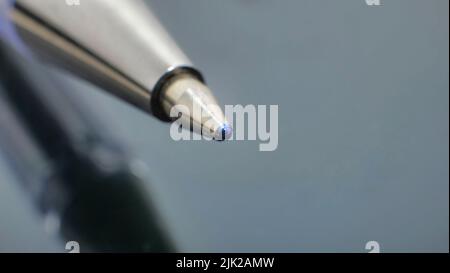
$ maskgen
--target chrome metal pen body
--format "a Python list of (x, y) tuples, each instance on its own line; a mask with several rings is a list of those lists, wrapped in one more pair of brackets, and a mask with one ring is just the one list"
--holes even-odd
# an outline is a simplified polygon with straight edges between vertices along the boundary
[[(47, 61), (72, 72), (103, 88), (110, 93), (146, 112), (153, 114), (162, 120), (171, 121), (169, 115), (171, 107), (182, 104), (191, 109), (196, 103), (217, 122), (208, 124), (210, 128), (203, 128), (204, 122), (202, 117), (190, 117), (196, 130), (219, 138), (228, 126), (222, 111), (208, 109), (208, 105), (218, 103), (204, 83), (201, 73), (193, 67), (191, 62), (177, 45), (143, 1), (139, 0), (116, 1), (106, 0), (96, 0), (82, 1), (76, 6), (70, 6), (59, 0), (17, 0), (10, 3), (9, 17), (22, 41), (36, 53)], [(178, 78), (190, 79), (190, 84), (176, 84)]]

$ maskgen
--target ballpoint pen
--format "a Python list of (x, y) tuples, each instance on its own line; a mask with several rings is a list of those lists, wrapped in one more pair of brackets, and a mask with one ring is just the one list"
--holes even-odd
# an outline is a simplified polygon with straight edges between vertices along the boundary
[[(218, 140), (230, 138), (232, 132), (212, 93), (206, 85), (203, 77), (164, 29), (145, 3), (140, 0), (114, 1), (106, 0), (81, 1), (79, 6), (71, 6), (61, 0), (4, 0), (3, 12), (11, 24), (8, 40), (20, 43), (17, 48), (28, 48), (46, 61), (68, 70), (101, 87), (105, 90), (140, 109), (165, 121), (175, 120), (170, 114), (173, 109), (185, 109), (189, 111), (181, 111), (190, 122), (190, 129)], [(200, 108), (200, 115), (193, 114)]]

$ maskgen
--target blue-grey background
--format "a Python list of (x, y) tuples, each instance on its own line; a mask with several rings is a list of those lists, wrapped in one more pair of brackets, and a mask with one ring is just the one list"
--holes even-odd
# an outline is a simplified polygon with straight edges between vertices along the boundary
[[(92, 92), (93, 86), (64, 75), (69, 85), (98, 109), (103, 119), (132, 150), (149, 165), (152, 180), (148, 184), (156, 194), (158, 207), (173, 235), (183, 251), (256, 252), (364, 252), (366, 241), (377, 240), (383, 252), (449, 252), (449, 57), (448, 0), (383, 0), (380, 7), (368, 7), (363, 0), (275, 0), (183, 1), (154, 0), (149, 2), (161, 20), (190, 57), (204, 72), (208, 82), (220, 101), (225, 104), (279, 104), (279, 148), (274, 152), (258, 152), (258, 142), (248, 141), (221, 143), (199, 142), (175, 142), (170, 139), (168, 126), (100, 92)], [(32, 205), (2, 158), (0, 164), (0, 251), (64, 251), (64, 244), (45, 232), (43, 222), (34, 212)]]

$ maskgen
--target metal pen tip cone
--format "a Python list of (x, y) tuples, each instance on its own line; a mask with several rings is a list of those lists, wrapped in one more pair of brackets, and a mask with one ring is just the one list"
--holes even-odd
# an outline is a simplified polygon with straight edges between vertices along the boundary
[(177, 121), (186, 124), (190, 124), (190, 129), (195, 132), (209, 138), (220, 141), (225, 140), (230, 138), (232, 134), (232, 129), (228, 124), (222, 111), (208, 87), (197, 79), (189, 75), (184, 75), (176, 78), (168, 85), (162, 93), (161, 101), (163, 109), (168, 116), (175, 117), (180, 117)]

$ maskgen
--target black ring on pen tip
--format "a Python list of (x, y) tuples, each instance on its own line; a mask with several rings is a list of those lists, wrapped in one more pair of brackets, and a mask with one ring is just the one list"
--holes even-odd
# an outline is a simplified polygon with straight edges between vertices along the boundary
[(152, 94), (151, 100), (150, 104), (153, 115), (159, 119), (166, 122), (172, 122), (178, 118), (172, 118), (167, 115), (162, 107), (161, 100), (161, 96), (162, 92), (172, 80), (176, 77), (184, 74), (188, 74), (196, 78), (203, 83), (206, 83), (201, 73), (196, 69), (192, 67), (188, 66), (178, 66), (167, 71), (158, 81), (153, 89)]

